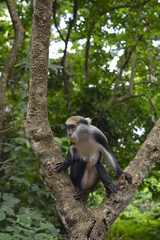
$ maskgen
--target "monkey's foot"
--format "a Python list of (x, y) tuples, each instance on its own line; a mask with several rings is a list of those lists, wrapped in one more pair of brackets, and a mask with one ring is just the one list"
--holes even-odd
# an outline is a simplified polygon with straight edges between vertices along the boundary
[(77, 189), (76, 187), (76, 192), (74, 196), (74, 199), (77, 200), (78, 200), (82, 199), (83, 195), (83, 193), (81, 189)]
[(117, 193), (117, 189), (115, 185), (111, 182), (110, 182), (105, 185), (107, 196), (110, 196), (111, 193)]
[(125, 174), (125, 178), (130, 185), (132, 182), (132, 178), (131, 174), (130, 174), (126, 172), (122, 172)]

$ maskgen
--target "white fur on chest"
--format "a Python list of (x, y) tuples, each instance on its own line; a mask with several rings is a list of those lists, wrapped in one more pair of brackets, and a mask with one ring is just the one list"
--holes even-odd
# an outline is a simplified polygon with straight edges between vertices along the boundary
[(94, 143), (90, 142), (86, 142), (76, 145), (76, 148), (81, 159), (83, 159), (83, 161), (87, 162), (87, 164), (95, 165), (99, 156), (99, 152), (97, 148)]
[(92, 146), (88, 145), (85, 149), (83, 145), (82, 149), (79, 145), (77, 148), (78, 153), (85, 163), (86, 161), (86, 165), (84, 174), (81, 182), (81, 186), (82, 190), (84, 190), (92, 188), (94, 186), (98, 179), (98, 174), (95, 165), (96, 164), (99, 157), (99, 151)]
[(84, 174), (81, 182), (81, 186), (82, 190), (90, 189), (93, 188), (98, 179), (98, 175), (95, 165), (94, 160), (90, 161), (88, 161), (86, 165)]

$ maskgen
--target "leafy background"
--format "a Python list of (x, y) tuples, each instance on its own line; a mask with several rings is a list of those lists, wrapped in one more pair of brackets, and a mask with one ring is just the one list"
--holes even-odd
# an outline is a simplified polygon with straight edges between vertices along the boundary
[[(160, 83), (160, 68), (159, 64), (160, 54), (160, 8), (159, 1), (152, 0), (148, 1), (113, 1), (96, 0), (92, 1), (78, 1), (78, 8), (77, 17), (71, 32), (65, 64), (62, 68), (62, 59), (65, 42), (61, 39), (53, 21), (51, 29), (50, 51), (47, 101), (49, 121), (56, 141), (61, 150), (64, 158), (69, 143), (66, 137), (64, 122), (68, 116), (67, 103), (64, 87), (63, 68), (66, 75), (72, 114), (79, 114), (93, 119), (93, 123), (103, 131), (109, 140), (109, 145), (121, 166), (125, 168), (134, 157), (156, 120), (160, 115), (160, 93), (159, 89)], [(35, 239), (68, 239), (68, 235), (58, 217), (50, 191), (41, 178), (39, 172), (35, 158), (29, 144), (24, 135), (21, 125), (26, 115), (29, 77), (29, 53), (32, 17), (33, 11), (32, 1), (17, 0), (15, 4), (22, 23), (26, 31), (24, 40), (15, 63), (9, 76), (6, 94), (6, 111), (3, 138), (3, 151), (0, 166), (0, 240), (19, 239), (26, 240)], [(160, 239), (160, 168), (158, 163), (136, 193), (132, 201), (111, 227), (105, 239), (111, 240), (126, 239), (149, 240)], [(134, 94), (144, 94), (149, 98), (143, 97), (131, 98), (108, 108), (108, 103), (112, 95), (116, 80), (128, 53), (132, 51), (136, 44), (136, 62), (134, 70)], [(2, 69), (12, 44), (14, 34), (5, 1), (1, 1), (0, 6), (1, 33), (0, 44), (0, 72)], [(54, 1), (56, 25), (65, 39), (69, 25), (73, 14), (73, 1), (65, 0)], [(120, 83), (117, 90), (117, 97), (123, 96), (128, 88), (131, 71), (132, 57), (123, 70)], [(105, 192), (101, 182), (97, 189), (86, 198), (85, 203), (88, 209), (95, 207), (102, 201)], [(90, 43), (88, 65), (89, 74), (86, 75), (84, 68), (85, 58), (85, 44), (88, 37), (90, 38)], [(140, 11), (141, 19), (137, 24), (137, 15)], [(152, 100), (156, 113), (154, 111), (148, 99)], [(125, 7), (112, 8), (125, 3)], [(109, 168), (111, 175), (116, 178)]]

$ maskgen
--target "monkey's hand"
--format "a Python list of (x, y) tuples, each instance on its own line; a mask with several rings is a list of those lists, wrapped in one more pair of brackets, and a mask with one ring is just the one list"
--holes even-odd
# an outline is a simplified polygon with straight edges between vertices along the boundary
[(79, 200), (82, 199), (83, 195), (83, 193), (81, 189), (77, 188), (76, 187), (76, 192), (74, 196), (75, 200)]
[(115, 185), (111, 182), (107, 182), (109, 183), (105, 184), (105, 187), (107, 194), (108, 197), (111, 193), (117, 193), (117, 189)]
[(56, 164), (55, 170), (58, 172), (60, 172), (67, 169), (66, 164), (65, 162), (60, 162)]
[(130, 174), (126, 172), (122, 172), (125, 174), (125, 178), (130, 185), (132, 182), (132, 178), (131, 174)]

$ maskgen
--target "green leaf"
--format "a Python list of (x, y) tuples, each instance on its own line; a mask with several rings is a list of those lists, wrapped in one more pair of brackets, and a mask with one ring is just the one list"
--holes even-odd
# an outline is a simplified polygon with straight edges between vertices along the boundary
[(12, 194), (4, 193), (3, 196), (3, 200), (6, 201), (7, 201), (13, 197), (13, 195)]
[(62, 145), (63, 141), (61, 138), (55, 137), (54, 138), (54, 139), (59, 147)]
[(20, 199), (16, 198), (15, 198), (13, 194), (10, 194), (4, 193), (3, 196), (4, 201), (2, 207), (6, 208), (7, 207), (11, 208), (15, 205), (17, 205), (20, 201)]
[(8, 207), (4, 205), (3, 208), (4, 211), (9, 215), (14, 215), (14, 211), (13, 208), (9, 207)]
[(9, 226), (7, 226), (6, 229), (7, 232), (14, 232), (15, 231), (15, 227)]
[(29, 227), (30, 226), (32, 222), (32, 218), (30, 212), (29, 214), (23, 213), (25, 214), (18, 214), (17, 216), (17, 220), (16, 221), (22, 225), (25, 226)]
[(2, 210), (0, 210), (0, 221), (3, 221), (6, 217), (6, 215), (4, 211)]
[(30, 214), (31, 218), (33, 218), (35, 220), (42, 220), (43, 218), (40, 212), (36, 211), (32, 211)]
[(26, 140), (26, 144), (27, 148), (31, 148), (30, 144), (28, 140)]
[(13, 240), (13, 237), (10, 235), (6, 233), (0, 233), (0, 240)]
[(21, 144), (26, 144), (26, 141), (28, 141), (26, 138), (18, 137), (16, 139), (15, 137), (15, 142)]
[(11, 176), (10, 179), (11, 180), (18, 183), (19, 184), (23, 184), (30, 187), (30, 184), (26, 179), (14, 176)]

